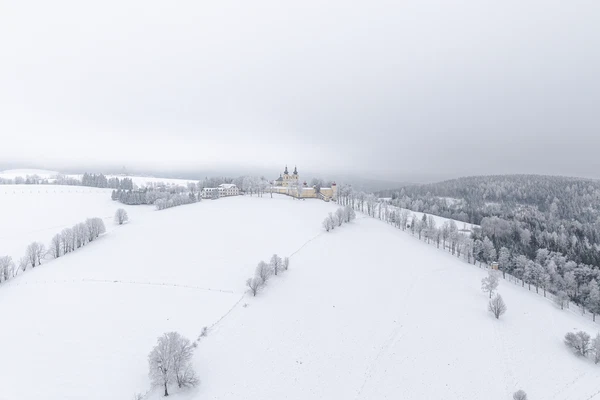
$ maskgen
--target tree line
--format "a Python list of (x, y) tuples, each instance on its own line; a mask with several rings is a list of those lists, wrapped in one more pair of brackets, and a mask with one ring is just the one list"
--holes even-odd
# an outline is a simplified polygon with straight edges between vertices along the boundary
[(340, 226), (344, 223), (348, 223), (355, 219), (356, 215), (354, 209), (349, 206), (345, 206), (337, 209), (335, 213), (330, 212), (327, 217), (323, 220), (322, 225), (324, 229), (328, 232)]
[(254, 297), (265, 286), (270, 277), (274, 275), (276, 276), (280, 273), (289, 269), (289, 257), (282, 258), (275, 254), (273, 254), (268, 264), (264, 261), (260, 261), (256, 267), (254, 276), (246, 280), (246, 285)]
[(77, 224), (70, 228), (65, 228), (60, 232), (53, 236), (47, 248), (43, 243), (36, 241), (28, 245), (24, 256), (15, 263), (10, 256), (4, 256), (0, 257), (0, 282), (6, 281), (14, 277), (30, 268), (37, 268), (47, 256), (54, 258), (58, 258), (76, 250), (95, 240), (106, 231), (104, 223), (101, 218), (89, 218), (85, 221)]
[(191, 191), (186, 193), (187, 188), (180, 186), (165, 188), (150, 188), (146, 187), (142, 189), (132, 190), (112, 190), (111, 199), (115, 200), (127, 205), (155, 205), (158, 210), (160, 210), (186, 204), (190, 204), (201, 200), (201, 195)]
[[(575, 246), (569, 251), (556, 251), (556, 246), (540, 247), (549, 243), (541, 238), (556, 236), (546, 230), (557, 222), (550, 222), (550, 216), (540, 213), (530, 215), (531, 207), (520, 208), (521, 218), (531, 222), (536, 218), (540, 219), (532, 230), (519, 226), (521, 219), (507, 220), (497, 216), (482, 217), (480, 227), (473, 227), (472, 232), (460, 228), (454, 220), (444, 221), (441, 226), (437, 226), (435, 218), (424, 213), (420, 219), (414, 212), (399, 206), (408, 204), (400, 197), (380, 199), (373, 194), (355, 191), (349, 186), (340, 185), (338, 192), (338, 204), (349, 206), (372, 217), (380, 219), (412, 234), (422, 240), (435, 245), (468, 262), (479, 265), (497, 263), (503, 277), (513, 280), (519, 284), (546, 296), (550, 294), (559, 307), (568, 308), (571, 302), (580, 307), (582, 313), (592, 312), (592, 320), (600, 311), (600, 271), (597, 265), (578, 262), (572, 258), (581, 241), (577, 235), (585, 235), (586, 230), (582, 229), (569, 242)], [(526, 189), (535, 190), (536, 185), (520, 175), (514, 185), (499, 186), (498, 192), (491, 190), (494, 186), (479, 178), (466, 178), (454, 181), (450, 187), (457, 185), (469, 193), (469, 189), (454, 182), (482, 182), (487, 198), (495, 199), (504, 194), (524, 199), (540, 199), (542, 195), (526, 195)], [(583, 181), (571, 178), (541, 177), (543, 189), (555, 194), (561, 193), (559, 189), (549, 190), (555, 185)], [(578, 193), (591, 202), (589, 191), (593, 186), (585, 188), (574, 184), (572, 188), (564, 189), (564, 193)], [(572, 216), (571, 211), (559, 212), (559, 208), (549, 205), (546, 210), (551, 214)], [(446, 198), (440, 198), (432, 203), (440, 201), (457, 208), (464, 200), (451, 201)], [(593, 246), (590, 250), (598, 253), (594, 244), (584, 239), (584, 247)], [(571, 200), (576, 204), (582, 204), (582, 200), (575, 200), (565, 194), (563, 201)], [(438, 195), (449, 195), (458, 193), (439, 190)], [(598, 197), (594, 207), (600, 208), (600, 191)], [(503, 182), (511, 182), (507, 177), (498, 177)], [(435, 185), (422, 185), (430, 188)], [(419, 211), (427, 210), (422, 206)], [(425, 202), (417, 204), (419, 208)]]

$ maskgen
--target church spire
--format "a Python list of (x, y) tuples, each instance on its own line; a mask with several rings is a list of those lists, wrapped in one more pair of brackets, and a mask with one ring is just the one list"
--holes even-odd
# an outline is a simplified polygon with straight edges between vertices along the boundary
[(285, 167), (284, 174), (287, 175), (288, 175), (288, 169), (287, 164)]
[(294, 175), (298, 175), (297, 169), (296, 165), (293, 173)]

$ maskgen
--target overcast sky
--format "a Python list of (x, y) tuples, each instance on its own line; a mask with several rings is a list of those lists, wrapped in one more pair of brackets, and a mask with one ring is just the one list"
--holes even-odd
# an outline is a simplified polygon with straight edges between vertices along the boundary
[(285, 163), (314, 171), (357, 173), (384, 179), (421, 180), (490, 173), (542, 173), (600, 177), (600, 4), (599, 0), (407, 1), (290, 1), (274, 0), (234, 1), (41, 1), (37, 2), (0, 0), (0, 159), (5, 163), (51, 167), (122, 165), (139, 168), (195, 169), (225, 167), (280, 169)]

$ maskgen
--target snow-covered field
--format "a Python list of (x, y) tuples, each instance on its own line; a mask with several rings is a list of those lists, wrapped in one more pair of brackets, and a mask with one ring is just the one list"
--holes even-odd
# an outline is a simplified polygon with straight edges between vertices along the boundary
[[(131, 399), (133, 393), (147, 390), (147, 355), (160, 334), (173, 329), (194, 340), (204, 326), (213, 326), (196, 351), (194, 364), (202, 382), (198, 388), (171, 396), (177, 399), (492, 399), (510, 399), (516, 389), (525, 389), (531, 399), (589, 399), (600, 391), (600, 367), (573, 355), (561, 342), (565, 332), (582, 328), (594, 335), (599, 326), (575, 314), (559, 310), (543, 297), (502, 280), (499, 290), (508, 306), (508, 312), (498, 321), (487, 311), (487, 295), (480, 291), (480, 281), (485, 272), (382, 222), (362, 217), (327, 234), (320, 229), (320, 222), (336, 205), (317, 201), (297, 201), (287, 197), (261, 198), (244, 196), (209, 201), (145, 214), (82, 249), (34, 270), (0, 287), (0, 303), (3, 309), (0, 332), (1, 354), (0, 361), (1, 399)], [(290, 271), (272, 279), (256, 299), (245, 293), (244, 282), (260, 259), (268, 259), (273, 252), (291, 257)], [(159, 391), (148, 397), (161, 398)]]
[(113, 228), (113, 217), (117, 208), (126, 208), (132, 220), (136, 220), (138, 215), (151, 211), (154, 207), (139, 207), (127, 206), (111, 200), (111, 190), (76, 186), (44, 185), (0, 185), (0, 218), (2, 230), (0, 234), (0, 256), (7, 255), (11, 256), (15, 262), (25, 254), (25, 250), (30, 242), (39, 241), (47, 246), (54, 235), (64, 229), (91, 217), (98, 217), (103, 218), (108, 231)]

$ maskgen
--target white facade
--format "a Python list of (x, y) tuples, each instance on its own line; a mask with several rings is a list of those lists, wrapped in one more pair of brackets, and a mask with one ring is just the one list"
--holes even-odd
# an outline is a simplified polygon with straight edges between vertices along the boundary
[(203, 188), (201, 195), (203, 199), (215, 198), (233, 196), (239, 195), (239, 190), (235, 184), (222, 184), (215, 188)]

